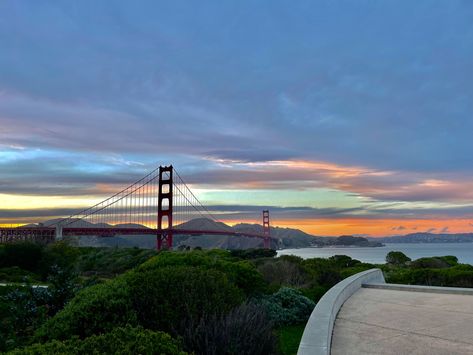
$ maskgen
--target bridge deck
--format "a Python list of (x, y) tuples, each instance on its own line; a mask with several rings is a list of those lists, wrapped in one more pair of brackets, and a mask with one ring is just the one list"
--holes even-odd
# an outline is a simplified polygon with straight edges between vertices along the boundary
[[(146, 228), (100, 227), (89, 227), (85, 228), (65, 227), (62, 230), (62, 236), (90, 236), (109, 237), (121, 235), (156, 235), (160, 232), (167, 232), (171, 231), (174, 235), (220, 235), (239, 236), (253, 238), (265, 239), (265, 235), (256, 233), (225, 230), (194, 230), (178, 228), (174, 228), (171, 230), (165, 230), (161, 231), (156, 229)], [(23, 239), (24, 240), (38, 238), (42, 238), (49, 241), (53, 241), (56, 229), (52, 227), (35, 227), (21, 228), (0, 228), (0, 243)]]
[(339, 312), (335, 324), (332, 342), (332, 354), (473, 354), (473, 296), (377, 289), (361, 288), (347, 300)]

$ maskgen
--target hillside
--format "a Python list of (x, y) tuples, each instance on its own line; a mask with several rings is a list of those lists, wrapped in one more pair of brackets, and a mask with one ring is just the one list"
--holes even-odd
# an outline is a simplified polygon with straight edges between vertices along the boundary
[[(348, 236), (334, 237), (319, 237), (308, 234), (298, 229), (275, 227), (271, 227), (272, 248), (277, 249), (336, 246), (372, 247), (381, 245), (378, 240), (370, 241), (364, 238)], [(201, 247), (205, 249), (215, 248), (230, 249), (244, 249), (261, 247), (263, 243), (262, 239), (237, 236), (213, 235), (174, 235), (174, 248), (185, 247)], [(103, 246), (124, 247), (156, 248), (156, 238), (151, 235), (135, 235), (133, 236), (98, 237), (92, 236), (71, 237), (67, 239), (79, 246), (90, 246), (99, 247)], [(232, 226), (205, 218), (197, 218), (174, 227), (177, 229), (240, 232), (245, 232), (253, 234), (262, 234), (262, 225), (242, 223)], [(97, 225), (82, 221), (80, 226), (93, 227), (112, 227), (105, 224)], [(116, 227), (139, 228), (145, 227), (138, 224), (120, 224)], [(44, 222), (43, 225), (50, 225), (58, 220)], [(70, 224), (74, 226), (77, 222)]]
[[(208, 248), (239, 249), (257, 248), (262, 246), (262, 240), (258, 238), (250, 238), (237, 236), (207, 235), (200, 235), (196, 236), (188, 235), (176, 235), (174, 238), (175, 247), (183, 246)], [(314, 246), (321, 246), (325, 244), (324, 238), (312, 236), (297, 229), (272, 227), (271, 232), (272, 237), (276, 239), (272, 241), (272, 248), (298, 248)], [(88, 237), (75, 237), (73, 238), (79, 246), (105, 246), (128, 247), (155, 248), (156, 241), (154, 236), (145, 235), (141, 236), (120, 236), (104, 238), (100, 238), (92, 236)], [(262, 233), (262, 226), (255, 224), (239, 224), (232, 227), (221, 222), (217, 222), (204, 218), (197, 218), (175, 227), (179, 229), (208, 230), (223, 230), (256, 233)]]
[(458, 243), (473, 242), (473, 233), (444, 234), (422, 233), (413, 233), (408, 235), (377, 238), (367, 238), (372, 241), (376, 241), (386, 243)]

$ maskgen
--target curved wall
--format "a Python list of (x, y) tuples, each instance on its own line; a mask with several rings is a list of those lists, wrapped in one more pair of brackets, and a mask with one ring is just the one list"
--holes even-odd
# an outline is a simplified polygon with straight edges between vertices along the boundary
[(385, 283), (383, 272), (379, 269), (371, 269), (352, 276), (343, 280), (330, 289), (319, 301), (313, 311), (306, 325), (297, 354), (300, 355), (326, 355), (330, 354), (333, 327), (337, 315), (344, 302), (365, 283)]

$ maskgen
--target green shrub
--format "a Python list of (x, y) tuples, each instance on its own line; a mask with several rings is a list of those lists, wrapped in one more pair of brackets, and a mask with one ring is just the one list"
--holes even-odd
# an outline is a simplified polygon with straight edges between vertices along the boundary
[(34, 288), (27, 286), (23, 287), (2, 287), (2, 289), (10, 290), (0, 297), (0, 351), (5, 351), (26, 343), (32, 335), (36, 328), (45, 321), (50, 299), (50, 295), (48, 290), (43, 288)]
[[(361, 262), (348, 256), (344, 255), (335, 255), (331, 257), (330, 256), (329, 261), (331, 261), (337, 266), (343, 268), (356, 266), (356, 265), (361, 263)], [(341, 238), (343, 237), (338, 237)]]
[(458, 264), (458, 258), (456, 256), (448, 255), (449, 256), (444, 256), (438, 257), (446, 262), (451, 266), (459, 265)]
[(262, 274), (265, 281), (274, 285), (281, 286), (302, 287), (308, 280), (308, 276), (307, 274), (300, 264), (283, 259), (274, 259), (268, 260), (258, 266), (257, 270)]
[(216, 270), (185, 266), (174, 266), (172, 267), (162, 267), (152, 270), (135, 272), (127, 275), (133, 306), (136, 311), (140, 324), (147, 328), (163, 330), (175, 334), (181, 332), (187, 321), (191, 319), (200, 320), (202, 317), (215, 314), (222, 315), (241, 303), (244, 299), (242, 291), (230, 282), (225, 274)]
[(39, 281), (39, 276), (31, 271), (24, 270), (17, 266), (13, 266), (9, 267), (0, 268), (0, 282), (12, 282), (19, 283)]
[(268, 318), (263, 308), (259, 305), (252, 303), (241, 305), (235, 308), (227, 314), (220, 316), (212, 315), (204, 317), (197, 321), (192, 321), (186, 325), (183, 335), (183, 340), (187, 349), (197, 354), (208, 355), (245, 354), (264, 355), (274, 353), (275, 347), (275, 339), (272, 328), (272, 323)]
[(81, 248), (83, 251), (77, 261), (76, 266), (80, 273), (87, 276), (97, 276), (112, 277), (132, 269), (146, 261), (157, 254), (156, 250), (133, 248)]
[(305, 296), (315, 302), (318, 302), (323, 296), (323, 295), (331, 288), (327, 286), (313, 285), (312, 286), (308, 288), (304, 288), (300, 290), (304, 296)]
[(343, 279), (364, 271), (371, 269), (375, 266), (374, 265), (365, 263), (359, 263), (354, 266), (345, 268), (341, 270), (340, 274), (342, 278)]
[(283, 326), (277, 329), (279, 354), (282, 355), (293, 355), (297, 353), (302, 336), (305, 328), (305, 324), (299, 324), (293, 325)]
[(271, 320), (278, 326), (282, 325), (295, 324), (307, 321), (316, 304), (311, 300), (303, 295), (301, 291), (290, 288), (283, 287), (276, 293), (272, 295), (263, 297), (262, 299), (262, 303), (266, 310)]
[(414, 268), (394, 270), (386, 273), (386, 281), (392, 283), (427, 285), (437, 286), (460, 287), (473, 287), (473, 266), (469, 265), (460, 264), (447, 268)]
[(81, 291), (65, 306), (65, 308), (50, 319), (37, 331), (36, 336), (38, 340), (63, 339), (67, 339), (74, 335), (83, 338), (96, 334), (106, 332), (118, 326), (123, 326), (129, 324), (136, 324), (136, 315), (133, 309), (129, 289), (123, 277), (105, 283), (92, 286)]
[(17, 355), (23, 354), (28, 355), (58, 355), (69, 354), (73, 355), (100, 354), (145, 354), (180, 355), (186, 354), (181, 348), (180, 344), (166, 333), (147, 330), (139, 327), (135, 328), (128, 326), (126, 327), (116, 328), (106, 334), (94, 335), (83, 340), (76, 338), (64, 341), (54, 341), (43, 344), (35, 344), (26, 348), (13, 351), (8, 354)]
[(232, 256), (237, 257), (243, 259), (270, 258), (274, 258), (277, 254), (276, 250), (271, 249), (259, 248), (255, 248), (253, 249), (239, 249), (231, 250), (230, 252)]
[(166, 251), (162, 252), (157, 256), (152, 258), (138, 267), (138, 272), (156, 270), (162, 267), (171, 266), (192, 266), (207, 269), (212, 269), (217, 270), (226, 274), (229, 281), (233, 283), (239, 288), (244, 291), (247, 296), (258, 294), (266, 290), (266, 285), (260, 273), (258, 273), (254, 265), (249, 261), (234, 261), (229, 252), (221, 250), (212, 250), (208, 251), (196, 251), (179, 253)]
[(26, 242), (17, 242), (19, 243), (6, 244), (0, 247), (0, 267), (8, 267), (17, 266), (24, 270), (33, 271), (33, 272), (37, 270), (43, 255), (44, 246), (36, 243)]
[(430, 268), (438, 269), (442, 268), (446, 268), (450, 267), (453, 260), (449, 259), (450, 258), (445, 259), (444, 257), (424, 257), (411, 262), (410, 267), (419, 269)]
[(48, 244), (43, 250), (43, 254), (38, 267), (38, 270), (43, 280), (47, 279), (48, 275), (49, 275), (53, 268), (55, 269), (59, 268), (63, 270), (76, 268), (76, 262), (82, 251), (78, 248), (70, 245), (64, 241), (60, 241), (54, 243)]
[(392, 251), (387, 254), (386, 258), (386, 262), (393, 265), (398, 266), (402, 266), (412, 260), (403, 253), (399, 251)]

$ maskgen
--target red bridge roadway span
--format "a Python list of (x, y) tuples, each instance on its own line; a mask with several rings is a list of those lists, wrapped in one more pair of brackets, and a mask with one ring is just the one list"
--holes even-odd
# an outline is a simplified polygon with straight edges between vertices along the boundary
[[(97, 228), (70, 228), (64, 227), (62, 230), (62, 236), (87, 236), (110, 237), (121, 235), (156, 235), (162, 231), (150, 228)], [(16, 228), (0, 228), (0, 243), (7, 242), (11, 239), (22, 239), (27, 240), (33, 238), (43, 237), (44, 241), (55, 238), (56, 228), (46, 227), (18, 227)], [(240, 236), (253, 238), (266, 239), (265, 235), (253, 233), (234, 231), (197, 230), (182, 229), (174, 228), (165, 231), (174, 235), (219, 235)]]

